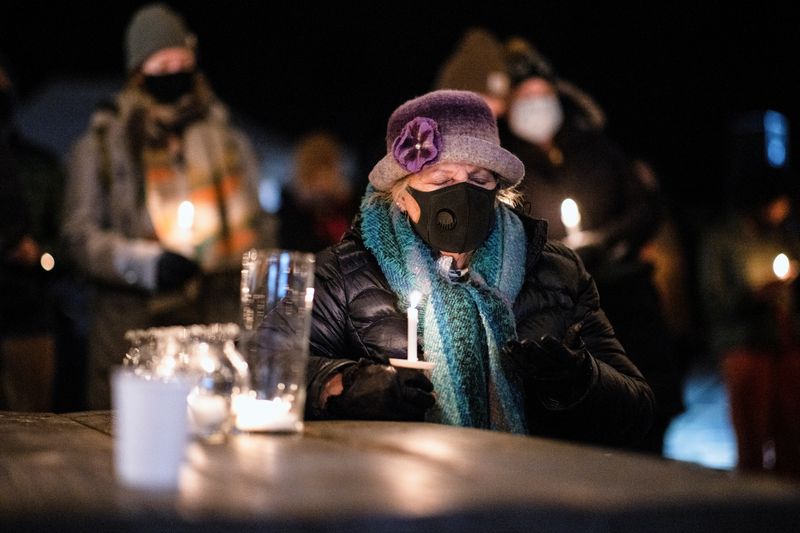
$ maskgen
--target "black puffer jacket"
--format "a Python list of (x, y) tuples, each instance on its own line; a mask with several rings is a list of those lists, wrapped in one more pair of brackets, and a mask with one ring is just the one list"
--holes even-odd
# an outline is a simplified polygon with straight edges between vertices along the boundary
[[(514, 305), (519, 339), (535, 339), (546, 333), (562, 339), (568, 326), (583, 321), (581, 336), (593, 358), (589, 390), (573, 405), (546, 408), (533, 394), (527, 399), (528, 421), (531, 433), (608, 444), (630, 444), (638, 440), (650, 427), (654, 401), (651, 389), (625, 354), (603, 312), (599, 308), (598, 295), (593, 281), (573, 252), (560, 244), (546, 241), (546, 222), (521, 216), (528, 238), (528, 255), (526, 263), (526, 280)], [(407, 349), (406, 316), (374, 257), (364, 246), (356, 225), (340, 242), (317, 255), (315, 293), (311, 331), (308, 382), (307, 416), (311, 419), (321, 416), (318, 401), (322, 387), (332, 375), (362, 358), (387, 365), (389, 357), (405, 358)]]

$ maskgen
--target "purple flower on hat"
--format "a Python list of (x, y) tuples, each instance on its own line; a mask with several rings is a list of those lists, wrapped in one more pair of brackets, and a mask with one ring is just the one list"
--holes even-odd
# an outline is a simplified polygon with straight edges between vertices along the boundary
[(392, 147), (392, 152), (397, 162), (408, 171), (414, 173), (420, 171), (425, 164), (436, 160), (442, 148), (442, 138), (435, 120), (424, 117), (416, 117), (405, 125), (400, 134), (394, 141)]

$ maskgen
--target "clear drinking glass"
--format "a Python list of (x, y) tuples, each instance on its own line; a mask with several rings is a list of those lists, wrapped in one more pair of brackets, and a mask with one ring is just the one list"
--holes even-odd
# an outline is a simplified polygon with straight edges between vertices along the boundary
[(244, 253), (241, 289), (242, 313), (241, 350), (247, 360), (250, 372), (249, 390), (235, 397), (233, 408), (237, 428), (244, 431), (265, 432), (296, 432), (302, 430), (305, 401), (305, 380), (312, 304), (315, 260), (313, 254), (281, 249), (252, 250)]

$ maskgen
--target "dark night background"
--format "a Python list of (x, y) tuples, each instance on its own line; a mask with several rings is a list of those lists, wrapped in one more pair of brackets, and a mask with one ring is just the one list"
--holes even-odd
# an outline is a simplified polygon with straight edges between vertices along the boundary
[[(167, 3), (183, 14), (199, 39), (200, 62), (220, 96), (228, 105), (288, 139), (319, 126), (335, 131), (368, 160), (381, 145), (387, 117), (398, 104), (429, 89), (438, 69), (469, 25), (482, 25), (504, 38), (517, 33), (531, 40), (563, 76), (593, 95), (609, 116), (609, 131), (631, 154), (646, 158), (657, 172), (669, 202), (686, 216), (713, 203), (726, 175), (726, 128), (731, 112), (774, 108), (788, 116), (791, 130), (798, 119), (796, 53), (800, 48), (800, 17), (781, 5), (762, 2), (734, 9), (723, 2), (640, 3), (625, 7), (575, 2), (492, 2), (473, 7), (454, 2), (328, 3), (231, 1), (223, 3), (173, 1)], [(10, 58), (23, 97), (32, 94), (46, 81), (61, 76), (123, 76), (123, 28), (141, 1), (90, 2), (4, 2), (0, 8), (0, 51)]]

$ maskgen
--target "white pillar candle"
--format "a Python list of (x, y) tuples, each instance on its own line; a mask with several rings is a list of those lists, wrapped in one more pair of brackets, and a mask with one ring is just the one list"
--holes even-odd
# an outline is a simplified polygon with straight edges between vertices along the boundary
[(418, 311), (417, 306), (421, 299), (421, 293), (415, 289), (409, 296), (409, 306), (407, 310), (407, 322), (408, 326), (407, 331), (408, 355), (407, 359), (410, 361), (418, 361), (417, 348)]

